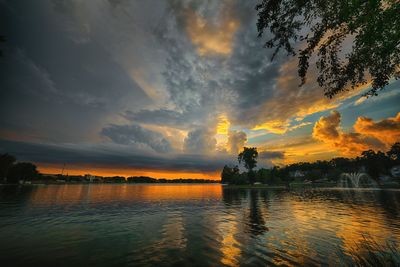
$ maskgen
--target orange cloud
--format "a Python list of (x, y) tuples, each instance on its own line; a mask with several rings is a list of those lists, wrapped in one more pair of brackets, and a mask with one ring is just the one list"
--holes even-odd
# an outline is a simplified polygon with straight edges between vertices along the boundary
[(251, 130), (264, 130), (271, 133), (278, 134), (283, 134), (289, 131), (291, 131), (307, 125), (312, 124), (309, 122), (305, 122), (299, 123), (295, 125), (290, 126), (290, 121), (288, 120), (284, 122), (277, 120), (272, 120), (274, 121), (269, 121), (259, 125), (257, 125)]
[(272, 120), (274, 121), (269, 121), (255, 126), (252, 130), (265, 130), (272, 133), (278, 134), (282, 134), (286, 133), (288, 125), (288, 122), (283, 122), (279, 120)]
[(320, 140), (327, 140), (338, 139), (340, 134), (339, 133), (339, 127), (341, 119), (341, 114), (337, 111), (332, 111), (330, 116), (325, 117), (321, 117), (316, 123), (313, 130), (313, 137)]
[(239, 27), (239, 21), (232, 17), (229, 7), (224, 7), (221, 12), (219, 21), (213, 23), (207, 20), (192, 10), (187, 10), (186, 15), (186, 29), (191, 41), (197, 48), (198, 54), (202, 56), (209, 54), (218, 54), (226, 56), (231, 54), (233, 47), (234, 36)]
[(324, 143), (319, 142), (311, 137), (291, 137), (277, 140), (272, 140), (265, 143), (260, 148), (260, 152), (264, 151), (275, 152), (280, 152), (284, 151), (284, 157), (280, 158), (272, 159), (272, 163), (276, 165), (285, 165), (297, 162), (304, 161), (308, 161), (310, 162), (318, 160), (330, 159), (334, 157), (338, 156), (337, 152), (333, 151), (329, 145)]
[(376, 122), (369, 118), (365, 117), (359, 117), (354, 126), (355, 132), (345, 133), (340, 128), (341, 117), (340, 113), (336, 111), (332, 111), (330, 115), (325, 117), (321, 117), (319, 121), (316, 122), (313, 129), (313, 136), (314, 138), (330, 145), (347, 156), (357, 156), (363, 151), (370, 149), (377, 150), (386, 150), (395, 142), (400, 140), (400, 113), (395, 117), (386, 119)]
[(373, 136), (387, 144), (392, 144), (400, 140), (400, 112), (394, 117), (381, 120), (382, 121), (375, 122), (371, 119), (367, 117), (359, 117), (354, 125), (354, 129), (358, 132), (367, 135)]

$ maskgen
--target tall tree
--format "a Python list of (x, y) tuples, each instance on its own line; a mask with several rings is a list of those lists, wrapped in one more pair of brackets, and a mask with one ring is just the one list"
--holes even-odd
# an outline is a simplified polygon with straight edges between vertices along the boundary
[(239, 164), (244, 163), (244, 167), (248, 170), (248, 175), (249, 181), (250, 183), (254, 183), (255, 177), (255, 173), (254, 175), (253, 170), (257, 165), (257, 159), (258, 155), (257, 148), (255, 147), (244, 147), (243, 152), (239, 153), (238, 158)]
[[(298, 55), (298, 73), (301, 79), (302, 86), (305, 82), (311, 56), (316, 53), (317, 59), (317, 67), (319, 71), (317, 81), (324, 89), (325, 95), (331, 98), (342, 91), (367, 83), (370, 78), (372, 88), (366, 95), (376, 95), (378, 91), (384, 88), (392, 78), (399, 79), (400, 73), (400, 0), (355, 0), (351, 1), (335, 0), (264, 0), (255, 7), (258, 11), (258, 19), (257, 26), (260, 37), (266, 32), (271, 38), (265, 43), (265, 47), (275, 48), (274, 56), (282, 49), (286, 50), (289, 55)], [(302, 41), (306, 44), (299, 49), (294, 48), (297, 41)]]

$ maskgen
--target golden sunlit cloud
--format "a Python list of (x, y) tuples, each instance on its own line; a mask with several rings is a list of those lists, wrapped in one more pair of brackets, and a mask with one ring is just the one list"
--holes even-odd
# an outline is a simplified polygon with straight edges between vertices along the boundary
[(284, 151), (284, 157), (280, 158), (274, 158), (270, 161), (275, 165), (285, 165), (294, 163), (307, 161), (312, 162), (318, 160), (327, 160), (339, 155), (337, 152), (331, 149), (330, 145), (323, 143), (317, 141), (309, 137), (299, 138), (300, 137), (295, 137), (290, 139), (286, 138), (282, 140), (278, 140), (270, 141), (264, 144), (260, 147), (259, 152), (266, 151), (270, 153), (276, 152), (280, 152)]
[(341, 116), (338, 111), (333, 111), (329, 116), (321, 117), (316, 123), (313, 129), (313, 137), (318, 140), (328, 144), (333, 148), (341, 152), (345, 156), (357, 156), (363, 151), (371, 149), (376, 150), (386, 150), (395, 142), (400, 141), (400, 112), (396, 117), (384, 119), (380, 121), (375, 122), (371, 119), (366, 117), (359, 117), (354, 126), (355, 132), (345, 133), (340, 128)]
[(373, 136), (381, 141), (386, 144), (392, 144), (400, 140), (400, 112), (394, 117), (381, 120), (382, 121), (375, 122), (371, 119), (367, 117), (359, 117), (354, 125), (354, 129), (358, 132), (367, 135)]
[(207, 20), (192, 10), (186, 10), (186, 30), (192, 43), (197, 47), (198, 54), (202, 56), (210, 54), (218, 54), (226, 56), (230, 55), (232, 53), (235, 34), (239, 27), (239, 21), (233, 17), (229, 7), (224, 7), (221, 12), (219, 22), (212, 22)]
[(274, 120), (274, 121), (265, 122), (265, 123), (258, 125), (251, 129), (253, 130), (265, 130), (272, 133), (278, 134), (282, 134), (286, 132), (287, 131), (288, 123), (289, 122), (286, 122), (282, 123), (282, 122), (278, 120)]
[(230, 127), (230, 123), (226, 115), (225, 114), (218, 116), (217, 130), (217, 134), (227, 135)]
[(216, 146), (218, 151), (224, 151), (228, 150), (227, 146), (229, 129), (230, 127), (230, 123), (226, 115), (222, 114), (223, 115), (218, 116), (218, 119), (216, 129), (216, 133), (215, 138), (217, 142)]
[(283, 122), (278, 120), (274, 120), (274, 121), (265, 122), (265, 123), (258, 125), (251, 129), (254, 130), (264, 130), (271, 133), (278, 134), (283, 134), (289, 131), (291, 131), (307, 125), (311, 124), (311, 122), (304, 122), (294, 125), (291, 126), (289, 121)]

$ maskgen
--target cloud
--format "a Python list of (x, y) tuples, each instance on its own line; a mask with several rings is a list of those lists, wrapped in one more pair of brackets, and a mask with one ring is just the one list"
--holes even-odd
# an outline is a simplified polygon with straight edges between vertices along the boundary
[(225, 7), (220, 7), (219, 14), (215, 16), (219, 18), (217, 21), (213, 21), (200, 15), (192, 9), (185, 9), (185, 17), (186, 31), (191, 41), (197, 48), (198, 54), (202, 56), (212, 54), (218, 54), (226, 56), (232, 53), (234, 43), (233, 43), (235, 34), (239, 26), (239, 22), (233, 13), (232, 9), (225, 1)]
[(0, 153), (9, 153), (16, 156), (21, 161), (31, 161), (37, 164), (43, 163), (61, 166), (65, 163), (70, 166), (85, 166), (88, 171), (92, 168), (98, 167), (128, 169), (186, 172), (213, 173), (220, 170), (230, 159), (221, 155), (213, 156), (169, 154), (152, 153), (142, 147), (134, 149), (128, 146), (113, 144), (98, 144), (94, 145), (85, 143), (81, 144), (44, 144), (12, 141), (0, 139)]
[(354, 101), (353, 105), (356, 106), (363, 104), (368, 104), (385, 100), (390, 99), (394, 99), (400, 95), (400, 91), (395, 87), (394, 88), (389, 85), (386, 89), (385, 87), (385, 91), (380, 92), (377, 96), (372, 97), (364, 96), (359, 97), (356, 101)]
[[(238, 115), (238, 120), (247, 122), (254, 125), (258, 128), (263, 128), (271, 132), (279, 134), (285, 133), (289, 125), (293, 119), (299, 120), (309, 115), (320, 112), (336, 108), (340, 105), (343, 100), (356, 94), (360, 89), (343, 94), (333, 99), (326, 98), (322, 89), (318, 84), (314, 82), (315, 77), (308, 77), (309, 82), (300, 87), (299, 86), (300, 81), (297, 73), (298, 63), (297, 58), (292, 58), (288, 60), (281, 57), (276, 60), (275, 65), (270, 66), (265, 70), (249, 69), (248, 72), (259, 72), (267, 71), (259, 77), (253, 77), (249, 76), (244, 80), (250, 83), (255, 78), (261, 80), (268, 79), (271, 84), (259, 84), (257, 90), (264, 90), (259, 93), (262, 102), (255, 106), (246, 109), (243, 113)], [(314, 64), (310, 66), (309, 76), (317, 72)], [(267, 55), (258, 55), (259, 58), (253, 60), (262, 60), (266, 61)], [(253, 84), (246, 88), (254, 88)]]
[(340, 151), (347, 156), (357, 156), (363, 151), (371, 149), (376, 150), (386, 150), (395, 142), (400, 140), (400, 112), (396, 117), (384, 119), (380, 121), (375, 122), (371, 119), (366, 117), (359, 117), (354, 125), (355, 132), (345, 133), (340, 128), (341, 116), (338, 111), (332, 111), (331, 114), (325, 117), (321, 117), (314, 126), (313, 131), (313, 137), (316, 139), (331, 145), (331, 146)]
[(259, 158), (261, 159), (265, 159), (269, 160), (274, 159), (283, 159), (285, 155), (284, 152), (280, 151), (262, 151), (260, 152), (259, 153)]
[(143, 109), (136, 112), (131, 111), (127, 111), (123, 113), (123, 117), (133, 122), (138, 123), (174, 127), (180, 129), (188, 129), (193, 128), (196, 126), (200, 126), (201, 122), (198, 117), (196, 113), (188, 112), (180, 112), (175, 110), (160, 108), (162, 109), (149, 110)]
[(313, 161), (320, 160), (328, 160), (332, 158), (340, 155), (336, 149), (332, 149), (332, 145), (327, 143), (323, 143), (314, 138), (307, 134), (298, 136), (298, 135), (293, 136), (289, 135), (281, 136), (276, 136), (276, 138), (267, 140), (263, 145), (259, 146), (259, 151), (277, 152), (275, 151), (284, 153), (284, 157), (281, 159), (278, 158), (273, 160), (274, 164), (285, 165), (297, 162)]
[(214, 136), (215, 136), (215, 131), (213, 131), (207, 128), (198, 128), (188, 133), (188, 136), (185, 138), (184, 143), (184, 148), (185, 152), (192, 154), (204, 154), (211, 153), (215, 152), (217, 142)]
[(337, 111), (332, 111), (330, 115), (325, 117), (322, 117), (315, 123), (313, 131), (313, 137), (320, 140), (331, 140), (338, 139), (340, 135), (340, 131), (339, 126), (340, 126), (341, 116), (339, 112)]
[(229, 133), (230, 123), (226, 115), (224, 114), (223, 114), (218, 117), (217, 130), (216, 128), (217, 134), (226, 135)]
[[(4, 44), (7, 54), (0, 62), (0, 122), (2, 130), (18, 134), (22, 133), (27, 136), (35, 136), (35, 140), (64, 142), (95, 141), (99, 138), (98, 133), (103, 126), (116, 119), (119, 113), (133, 107), (139, 109), (149, 105), (151, 101), (110, 52), (109, 47), (103, 43), (99, 34), (101, 28), (102, 35), (109, 35), (103, 40), (113, 40), (115, 47), (120, 44), (111, 36), (108, 28), (102, 27), (105, 21), (109, 22), (108, 17), (97, 13), (102, 8), (92, 8), (97, 11), (88, 13), (87, 5), (96, 5), (92, 3), (77, 1), (59, 1), (61, 7), (54, 11), (52, 2), (47, 1), (39, 4), (27, 3), (22, 6), (17, 2), (7, 3), (10, 7), (6, 9), (1, 8), (2, 14), (0, 23), (6, 28), (4, 33), (11, 41)], [(64, 29), (82, 22), (70, 23), (76, 17), (64, 13), (80, 12), (80, 16), (91, 20), (91, 26), (97, 25), (96, 32), (91, 32), (91, 37), (97, 41), (78, 44), (71, 40), (70, 32)], [(25, 27), (27, 23), (19, 19), (23, 17), (28, 21), (29, 27)], [(103, 18), (93, 23), (98, 15)]]
[(160, 133), (145, 129), (138, 125), (111, 125), (102, 129), (101, 134), (102, 135), (107, 137), (117, 144), (125, 145), (138, 144), (143, 144), (149, 146), (157, 152), (165, 153), (173, 151), (169, 141), (163, 137), (164, 136)]
[(392, 144), (400, 140), (400, 112), (394, 117), (385, 119), (375, 122), (371, 118), (365, 117), (359, 117), (354, 125), (354, 129), (358, 132), (367, 135), (372, 136), (380, 140), (386, 144)]
[(239, 152), (244, 146), (244, 145), (247, 140), (247, 134), (241, 131), (229, 131), (228, 134), (227, 148), (231, 154), (235, 154)]
[[(272, 51), (262, 48), (263, 40), (257, 39), (256, 20), (256, 13), (252, 2), (225, 2), (211, 1), (209, 6), (193, 1), (184, 2), (174, 1), (167, 22), (160, 30), (159, 39), (164, 45), (163, 49), (167, 52), (166, 70), (163, 74), (173, 109), (183, 111), (183, 117), (195, 116), (200, 124), (204, 124), (208, 115), (216, 117), (224, 114), (232, 126), (242, 127), (249, 129), (263, 129), (273, 133), (281, 134), (308, 124), (300, 122), (305, 116), (318, 112), (338, 107), (342, 100), (353, 95), (355, 91), (343, 95), (335, 100), (328, 99), (324, 96), (323, 91), (315, 82), (308, 83), (302, 87), (298, 87), (299, 81), (297, 70), (297, 59), (288, 59), (279, 55), (273, 63), (269, 59)], [(192, 41), (190, 37), (188, 43), (183, 33), (187, 33), (188, 21), (198, 21), (198, 15), (204, 20), (202, 24), (205, 32), (213, 25), (217, 25), (224, 19), (224, 15), (217, 15), (225, 10), (234, 14), (240, 25), (235, 32), (236, 38), (232, 39), (233, 45), (228, 57), (205, 57), (191, 49)], [(188, 9), (195, 13), (188, 19)], [(314, 70), (315, 66), (311, 66), (310, 74)], [(299, 123), (294, 125), (296, 118)]]
[(312, 123), (310, 122), (303, 122), (293, 125), (291, 125), (291, 121), (289, 120), (285, 121), (276, 120), (272, 121), (269, 121), (256, 126), (251, 130), (264, 130), (271, 133), (278, 134), (283, 134), (288, 132), (308, 125)]

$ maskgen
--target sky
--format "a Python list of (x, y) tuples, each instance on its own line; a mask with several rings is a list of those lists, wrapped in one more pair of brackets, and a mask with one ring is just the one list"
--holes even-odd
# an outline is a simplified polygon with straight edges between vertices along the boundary
[(6, 35), (7, 42), (0, 44), (3, 55), (0, 59), (0, 153), (11, 153), (21, 161), (35, 162), (42, 173), (60, 173), (65, 163), (65, 173), (74, 174), (123, 175), (145, 175), (160, 178), (218, 178), (224, 164), (235, 164), (238, 151), (244, 146), (257, 147), (259, 152), (258, 168), (289, 164), (294, 162), (322, 160), (340, 156), (353, 157), (368, 149), (385, 151), (395, 142), (400, 140), (400, 81), (391, 80), (389, 85), (376, 97), (366, 98), (361, 95), (368, 90), (368, 84), (345, 92), (332, 99), (327, 98), (316, 82), (316, 68), (312, 58), (306, 84), (301, 87), (297, 71), (297, 58), (281, 53), (271, 62), (272, 50), (262, 47), (266, 39), (257, 37), (255, 1), (146, 1), (106, 0), (92, 1), (76, 0), (10, 1), (0, 0), (0, 35)]

